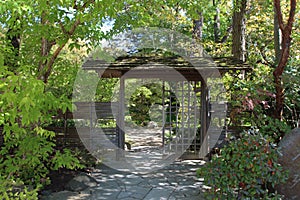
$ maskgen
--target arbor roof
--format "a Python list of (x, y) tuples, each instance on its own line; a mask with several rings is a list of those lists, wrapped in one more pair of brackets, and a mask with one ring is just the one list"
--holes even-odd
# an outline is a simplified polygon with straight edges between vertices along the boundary
[(240, 70), (251, 71), (253, 68), (246, 63), (244, 63), (237, 61), (230, 57), (215, 58), (207, 57), (194, 57), (184, 58), (177, 56), (166, 57), (160, 56), (127, 56), (123, 57), (119, 57), (114, 62), (108, 62), (102, 59), (94, 58), (88, 58), (83, 65), (83, 69), (88, 70), (94, 70), (100, 74), (102, 78), (119, 78), (126, 74), (127, 72), (131, 71), (129, 76), (133, 78), (162, 78), (167, 79), (166, 74), (170, 76), (170, 80), (172, 77), (171, 71), (177, 71), (186, 78), (184, 79), (193, 80), (202, 80), (203, 77), (213, 77), (218, 76), (230, 71), (235, 72)]

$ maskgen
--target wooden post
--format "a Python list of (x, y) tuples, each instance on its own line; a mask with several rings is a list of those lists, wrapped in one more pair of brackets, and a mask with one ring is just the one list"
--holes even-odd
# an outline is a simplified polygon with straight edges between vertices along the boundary
[(93, 132), (93, 114), (92, 110), (93, 104), (92, 102), (89, 102), (88, 106), (89, 104), (90, 118), (90, 125), (89, 140), (89, 149), (92, 151), (94, 151), (93, 144), (92, 139), (93, 141), (93, 136), (92, 138)]
[(120, 78), (120, 82), (119, 101), (119, 110), (118, 129), (118, 147), (119, 147), (116, 153), (117, 160), (118, 160), (126, 155), (124, 155), (125, 143), (125, 134), (124, 130), (125, 126), (125, 112), (124, 114), (125, 108), (124, 110), (125, 102), (125, 79), (126, 78), (122, 77)]
[(201, 137), (201, 146), (199, 154), (201, 155), (199, 156), (204, 158), (207, 154), (209, 150), (208, 148), (209, 144), (208, 146), (209, 137), (207, 133), (207, 119), (208, 115), (207, 102), (208, 101), (207, 96), (208, 91), (207, 87), (206, 80), (205, 80), (201, 82)]
[(162, 83), (162, 127), (163, 125), (162, 132), (162, 143), (163, 151), (165, 151), (165, 134), (166, 122), (165, 109), (166, 111), (165, 106), (165, 81), (162, 81), (163, 85)]

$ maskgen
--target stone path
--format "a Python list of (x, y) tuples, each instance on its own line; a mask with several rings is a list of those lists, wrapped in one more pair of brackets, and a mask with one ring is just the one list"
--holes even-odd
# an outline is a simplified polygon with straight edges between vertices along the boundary
[(186, 160), (184, 161), (175, 161), (174, 163), (156, 171), (147, 174), (122, 172), (107, 167), (103, 165), (98, 169), (96, 169), (89, 175), (95, 179), (97, 184), (80, 192), (62, 191), (63, 192), (54, 193), (42, 199), (53, 199), (57, 200), (61, 199), (76, 200), (83, 199), (98, 200), (134, 200), (138, 199), (143, 200), (183, 200), (204, 199), (201, 191), (202, 179), (196, 177), (196, 170), (204, 164), (204, 161), (198, 160)]
[(127, 141), (131, 143), (133, 148), (143, 146), (162, 146), (162, 132), (161, 128), (128, 128), (128, 126), (125, 130), (126, 135), (125, 136)]

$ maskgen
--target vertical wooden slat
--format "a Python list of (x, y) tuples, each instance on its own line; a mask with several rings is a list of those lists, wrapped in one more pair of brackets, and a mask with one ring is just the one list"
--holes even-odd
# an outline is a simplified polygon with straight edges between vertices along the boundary
[(181, 148), (181, 152), (183, 152), (184, 148), (183, 150), (184, 142), (185, 126), (185, 122), (184, 113), (186, 108), (185, 106), (184, 99), (185, 101), (184, 96), (184, 81), (181, 81), (181, 108), (182, 106), (181, 113), (181, 146), (180, 144)]
[[(191, 123), (190, 125), (191, 121), (191, 114), (190, 110), (192, 109), (191, 100), (191, 94), (192, 96), (191, 89), (191, 83), (193, 83), (189, 81), (187, 82), (188, 86), (188, 116), (187, 114), (188, 118), (187, 120), (188, 126), (188, 140), (186, 141), (190, 141), (191, 139)], [(187, 145), (186, 146), (187, 148)]]
[(195, 80), (194, 85), (195, 90), (194, 93), (194, 136), (193, 134), (194, 142), (194, 150), (196, 153), (197, 145), (197, 137), (196, 139), (197, 133), (197, 119), (198, 121), (197, 114), (197, 90), (196, 92), (197, 87), (197, 83)]

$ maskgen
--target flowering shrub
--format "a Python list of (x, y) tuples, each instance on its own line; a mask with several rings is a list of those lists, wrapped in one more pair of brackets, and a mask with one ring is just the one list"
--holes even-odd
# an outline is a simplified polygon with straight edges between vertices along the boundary
[(275, 199), (279, 199), (280, 195), (274, 190), (274, 186), (286, 180), (287, 176), (278, 162), (278, 148), (271, 143), (271, 139), (267, 136), (263, 136), (256, 131), (252, 130), (242, 134), (240, 139), (235, 140), (231, 142), (221, 150), (220, 155), (214, 155), (211, 161), (209, 162), (203, 167), (198, 170), (198, 175), (204, 178), (204, 184), (210, 188), (207, 194), (214, 199), (244, 199), (248, 198), (253, 199), (266, 199), (270, 198)]

